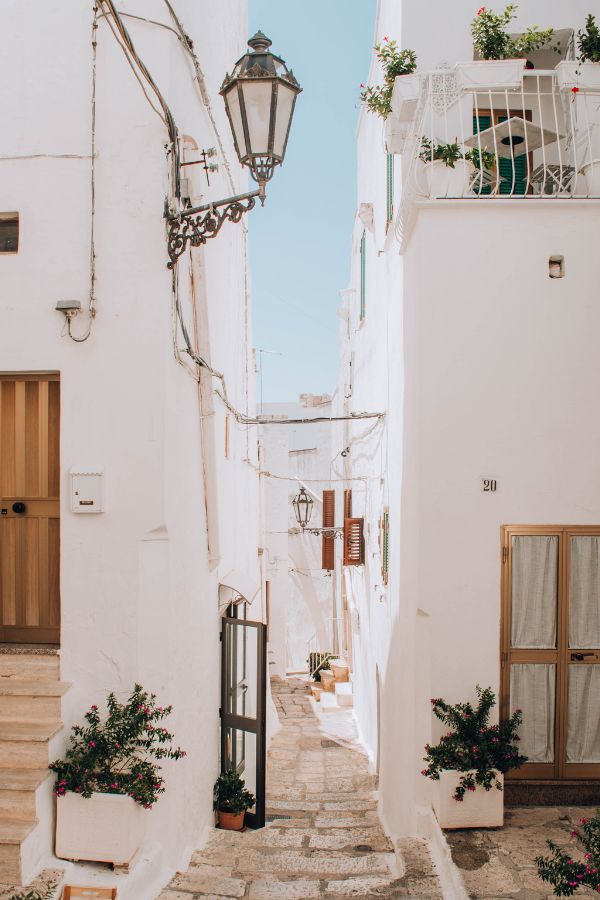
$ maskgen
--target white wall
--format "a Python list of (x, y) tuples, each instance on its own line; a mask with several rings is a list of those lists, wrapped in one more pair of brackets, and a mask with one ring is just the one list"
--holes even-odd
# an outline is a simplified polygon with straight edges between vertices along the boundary
[[(593, 413), (598, 387), (595, 342), (600, 317), (589, 291), (595, 280), (594, 248), (598, 241), (598, 205), (593, 201), (574, 203), (515, 201), (432, 202), (418, 209), (415, 229), (401, 258), (392, 228), (385, 235), (386, 163), (382, 121), (362, 109), (358, 125), (358, 204), (373, 204), (374, 229), (367, 228), (366, 317), (359, 320), (360, 273), (359, 247), (364, 225), (358, 218), (354, 225), (350, 278), (340, 311), (340, 377), (335, 411), (386, 410), (386, 425), (360, 438), (360, 423), (339, 427), (346, 441), (357, 439), (344, 469), (348, 477), (366, 479), (363, 510), (367, 520), (366, 565), (350, 572), (352, 606), (356, 607), (354, 643), (355, 708), (361, 732), (374, 761), (379, 757), (381, 812), (392, 834), (414, 833), (424, 826), (430, 786), (421, 776), (423, 747), (432, 734), (429, 697), (442, 695), (451, 702), (474, 697), (475, 683), (499, 688), (500, 525), (515, 523), (597, 523), (600, 519), (600, 487), (594, 457), (599, 425)], [(418, 51), (421, 69), (472, 57), (469, 24), (475, 10), (468, 4), (393, 3), (381, 0), (375, 38), (386, 36)], [(523, 2), (515, 30), (530, 24), (581, 28), (587, 8), (580, 4)], [(390, 507), (390, 570), (388, 588), (382, 588), (376, 525), (384, 506)], [(568, 273), (563, 281), (548, 278), (548, 257), (563, 253)], [(395, 156), (395, 205), (397, 210), (402, 181), (402, 160)], [(485, 476), (498, 479), (497, 494), (483, 494), (480, 483)], [(377, 671), (381, 679), (381, 721), (377, 723)], [(352, 395), (342, 403), (349, 382), (348, 365), (353, 358)], [(373, 64), (370, 83), (375, 83), (379, 69)]]
[[(167, 793), (148, 817), (148, 840), (162, 844), (166, 876), (197, 843), (202, 827), (212, 823), (211, 790), (218, 766), (219, 653), (217, 599), (218, 579), (234, 567), (246, 571), (258, 583), (258, 502), (254, 430), (231, 423), (231, 458), (224, 459), (225, 411), (217, 397), (203, 419), (196, 382), (175, 359), (174, 347), (183, 348), (182, 336), (173, 334), (171, 274), (167, 271), (164, 204), (169, 193), (166, 130), (149, 105), (103, 18), (97, 23), (96, 200), (97, 314), (89, 341), (78, 345), (64, 336), (64, 318), (54, 310), (57, 300), (77, 298), (86, 309), (90, 290), (92, 5), (69, 0), (10, 0), (2, 6), (0, 110), (5, 127), (0, 138), (0, 208), (21, 213), (20, 253), (0, 261), (0, 355), (2, 371), (59, 371), (61, 375), (61, 531), (62, 677), (74, 684), (64, 703), (65, 726), (70, 726), (92, 702), (100, 703), (110, 689), (124, 696), (137, 679), (176, 707), (170, 725), (189, 755), (185, 761), (167, 766)], [(249, 376), (250, 316), (247, 283), (245, 226), (226, 225), (218, 238), (196, 253), (194, 307), (188, 255), (179, 260), (180, 295), (188, 327), (214, 366), (225, 372), (231, 401), (242, 411), (253, 410), (253, 391)], [(207, 15), (192, 0), (178, 0), (176, 6), (202, 67), (227, 160), (219, 153), (219, 170), (208, 189), (195, 171), (196, 191), (214, 199), (245, 189), (246, 179), (236, 162), (218, 87), (246, 46), (246, 2), (224, 0)], [(172, 31), (127, 18), (126, 23), (138, 50), (170, 104), (181, 134), (190, 134), (202, 149), (218, 142), (195, 81), (192, 65)], [(106, 511), (96, 517), (69, 513), (67, 472), (72, 465), (105, 467)], [(119, 9), (172, 25), (165, 7), (159, 0), (122, 0)], [(218, 533), (210, 560), (207, 545), (207, 503)], [(83, 313), (72, 326), (81, 335), (88, 324)]]

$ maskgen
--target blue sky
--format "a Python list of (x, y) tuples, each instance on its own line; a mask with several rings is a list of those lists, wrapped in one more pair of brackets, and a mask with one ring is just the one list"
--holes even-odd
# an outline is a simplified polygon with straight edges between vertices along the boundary
[(262, 354), (264, 402), (296, 399), (300, 393), (332, 392), (336, 380), (339, 291), (348, 284), (349, 248), (356, 204), (355, 129), (359, 104), (359, 84), (367, 79), (374, 28), (375, 0), (307, 0), (293, 4), (284, 0), (249, 0), (250, 34), (261, 28), (273, 41), (272, 50), (290, 66), (304, 89), (297, 102), (285, 163), (267, 187), (267, 205), (253, 212), (250, 223), (250, 256), (254, 312), (254, 347), (284, 355)]

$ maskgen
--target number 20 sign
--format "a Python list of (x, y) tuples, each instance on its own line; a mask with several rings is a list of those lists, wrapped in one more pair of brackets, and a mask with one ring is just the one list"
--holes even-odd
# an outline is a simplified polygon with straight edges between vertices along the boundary
[(482, 492), (489, 492), (493, 493), (497, 491), (497, 483), (496, 479), (492, 479), (482, 478)]

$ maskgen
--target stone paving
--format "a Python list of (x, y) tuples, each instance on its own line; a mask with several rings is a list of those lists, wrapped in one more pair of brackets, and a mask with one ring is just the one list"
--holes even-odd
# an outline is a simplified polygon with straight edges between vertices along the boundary
[[(534, 862), (536, 855), (548, 855), (547, 839), (569, 850), (578, 859), (578, 841), (570, 834), (583, 817), (592, 817), (595, 813), (595, 807), (524, 807), (505, 810), (505, 825), (503, 829), (459, 830), (446, 832), (446, 838), (450, 846), (453, 860), (460, 870), (469, 896), (478, 900), (498, 900), (509, 897), (519, 900), (543, 900), (554, 897), (551, 886), (539, 879)], [(575, 897), (583, 899), (599, 896), (596, 892), (586, 888), (578, 890)]]
[(201, 897), (259, 900), (295, 900), (394, 897), (439, 900), (443, 895), (425, 842), (413, 839), (394, 847), (383, 831), (377, 813), (376, 777), (369, 773), (368, 760), (358, 742), (351, 711), (341, 709), (314, 716), (305, 681), (273, 679), (271, 688), (282, 726), (272, 742), (267, 765), (267, 815), (273, 818), (264, 829), (242, 833), (214, 830), (205, 849), (194, 854), (188, 871), (177, 874), (158, 900), (190, 900)]

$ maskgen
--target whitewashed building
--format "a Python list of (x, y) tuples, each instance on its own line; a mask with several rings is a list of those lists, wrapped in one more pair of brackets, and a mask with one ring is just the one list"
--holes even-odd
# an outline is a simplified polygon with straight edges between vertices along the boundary
[[(595, 410), (600, 381), (597, 351), (600, 311), (594, 293), (600, 232), (600, 193), (595, 179), (600, 98), (596, 66), (578, 75), (563, 62), (573, 57), (573, 32), (583, 27), (589, 4), (522, 0), (514, 31), (534, 24), (557, 29), (561, 52), (541, 51), (511, 73), (480, 63), (474, 75), (470, 24), (476, 8), (463, 0), (448, 6), (379, 0), (374, 44), (387, 37), (418, 53), (418, 80), (405, 90), (396, 83), (392, 114), (387, 123), (362, 108), (358, 125), (358, 207), (354, 230), (350, 283), (342, 298), (340, 376), (334, 412), (382, 409), (386, 421), (365, 434), (365, 423), (346, 423), (342, 444), (352, 447), (345, 459), (347, 476), (367, 478), (368, 490), (354, 499), (354, 515), (365, 516), (365, 566), (346, 570), (348, 602), (354, 611), (354, 683), (356, 716), (380, 776), (381, 813), (391, 834), (433, 833), (430, 785), (420, 774), (424, 743), (438, 736), (431, 720), (430, 697), (442, 697), (451, 702), (475, 698), (475, 684), (493, 687), (505, 712), (523, 707), (522, 748), (531, 761), (517, 774), (521, 782), (549, 785), (555, 800), (597, 802), (600, 771), (598, 684), (600, 656), (598, 562), (600, 543), (600, 489), (595, 455), (600, 429)], [(449, 180), (444, 163), (419, 159), (423, 140), (486, 149), (502, 159), (485, 175), (459, 163), (457, 180)], [(380, 84), (381, 74), (375, 55), (368, 84)]]
[[(220, 615), (234, 599), (255, 600), (252, 617), (261, 620), (256, 430), (237, 421), (213, 390), (223, 385), (195, 363), (193, 353), (224, 375), (230, 405), (243, 414), (254, 413), (246, 225), (226, 223), (216, 239), (182, 256), (170, 271), (164, 213), (176, 193), (167, 108), (177, 129), (182, 162), (196, 162), (205, 149), (218, 170), (206, 172), (201, 164), (183, 170), (182, 195), (201, 203), (245, 192), (247, 179), (238, 162), (218, 88), (244, 49), (247, 37), (246, 2), (223, 0), (207, 11), (191, 0), (121, 0), (121, 20), (149, 77), (144, 75), (106, 2), (7, 0), (0, 12), (0, 114), (0, 507), (1, 675), (0, 698), (0, 840), (7, 848), (0, 862), (0, 882), (25, 880), (52, 857), (54, 826), (52, 782), (42, 770), (63, 751), (69, 728), (93, 702), (101, 706), (109, 690), (125, 698), (137, 681), (175, 707), (169, 724), (188, 758), (165, 766), (168, 791), (148, 814), (141, 860), (121, 886), (119, 897), (151, 897), (201, 841), (203, 828), (213, 824), (212, 785), (219, 768)], [(46, 691), (59, 699), (46, 706), (37, 697)], [(73, 874), (74, 882), (86, 883), (86, 868)]]
[(332, 442), (332, 426), (330, 421), (301, 424), (300, 420), (327, 419), (332, 416), (332, 399), (327, 395), (302, 395), (297, 402), (264, 404), (263, 416), (275, 422), (281, 420), (287, 424), (264, 424), (260, 426), (261, 512), (265, 553), (265, 576), (269, 583), (269, 672), (279, 676), (306, 671), (308, 655), (313, 651), (339, 651), (341, 612), (336, 592), (338, 585), (334, 572), (323, 568), (321, 536), (299, 529), (291, 503), (303, 486), (313, 503), (309, 528), (321, 528), (323, 516), (322, 491), (330, 489), (335, 473), (336, 450)]

